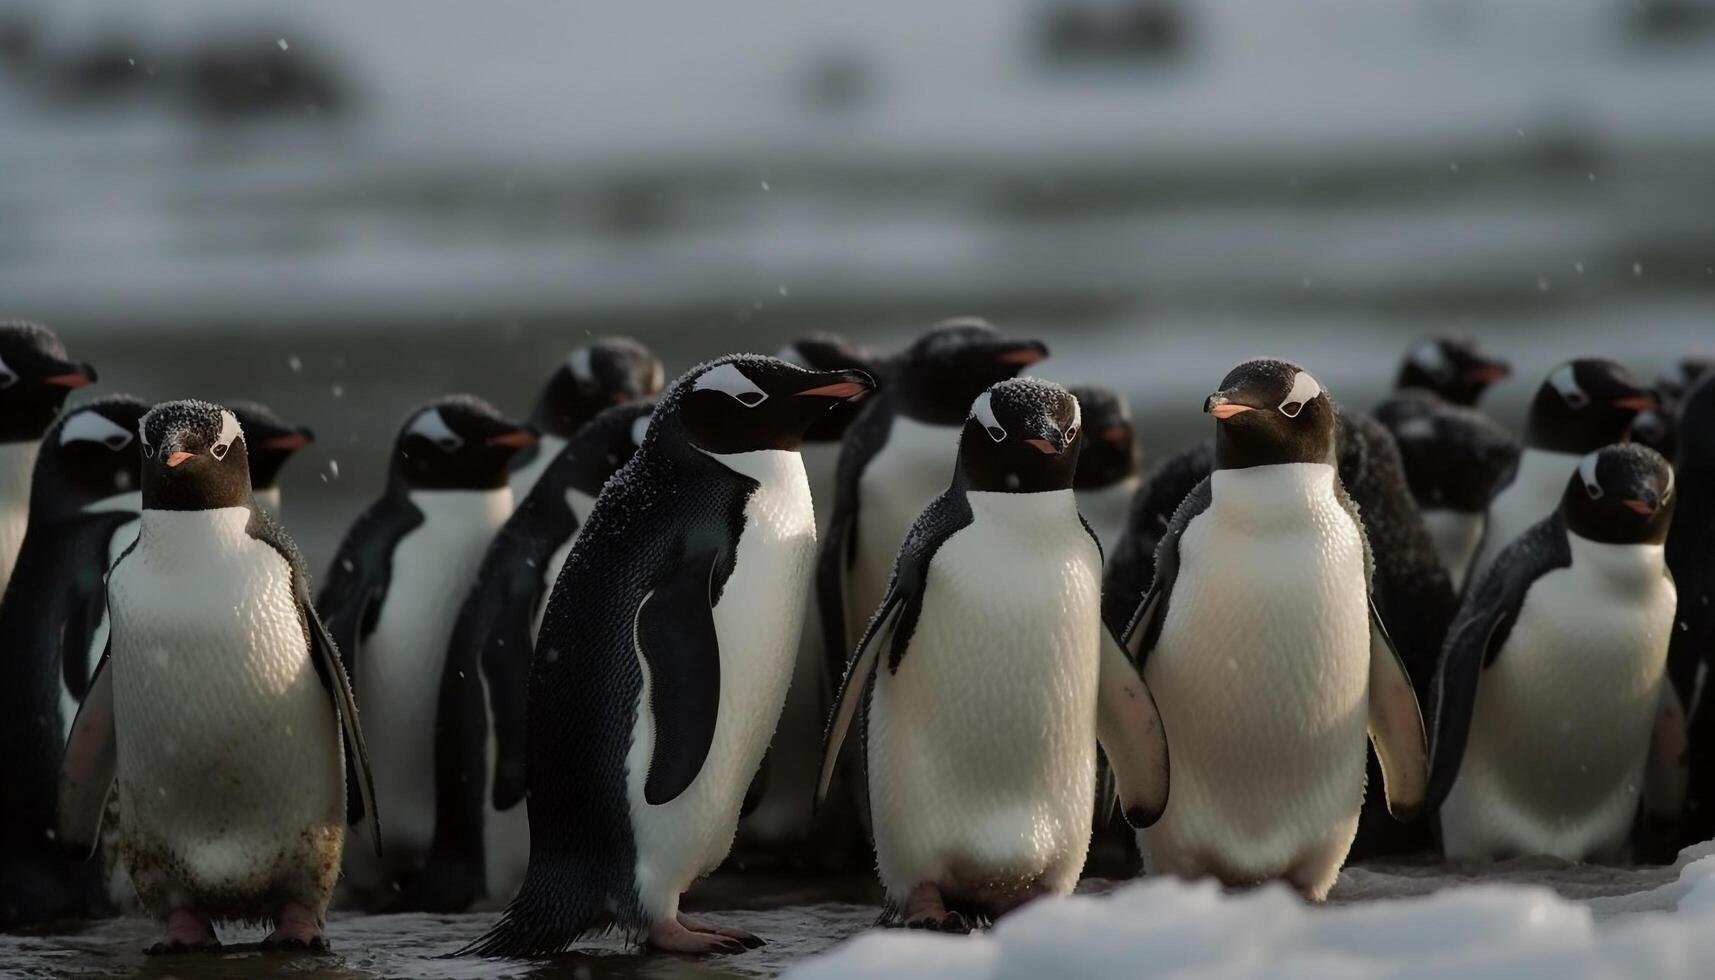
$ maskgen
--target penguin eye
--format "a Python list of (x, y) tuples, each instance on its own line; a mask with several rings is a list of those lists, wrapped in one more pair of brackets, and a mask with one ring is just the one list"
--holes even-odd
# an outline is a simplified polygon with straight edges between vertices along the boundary
[(1076, 439), (1079, 431), (1079, 425), (1075, 423), (1065, 430), (1064, 436), (1065, 441), (1069, 444)]
[(763, 403), (769, 396), (732, 363), (717, 365), (699, 377), (692, 390), (717, 390), (736, 400), (747, 408), (753, 408)]
[(210, 448), (210, 453), (217, 461), (223, 460), (229, 451), (230, 445), (226, 443), (218, 443)]
[(1007, 437), (1008, 433), (999, 423), (992, 406), (991, 392), (985, 391), (977, 397), (973, 403), (970, 418), (980, 424), (995, 443), (1003, 442)]
[(1549, 376), (1547, 383), (1553, 386), (1569, 408), (1576, 410), (1586, 407), (1590, 401), (1589, 397), (1579, 384), (1576, 377), (1576, 373), (1572, 365), (1567, 364), (1560, 367)]
[(766, 396), (759, 391), (746, 391), (733, 396), (739, 401), (748, 407), (754, 407), (764, 401)]
[(1579, 477), (1584, 486), (1589, 499), (1593, 501), (1602, 499), (1604, 492), (1599, 482), (1597, 470), (1598, 454), (1592, 453), (1585, 456), (1581, 462), (1578, 471)]
[(142, 456), (147, 459), (153, 459), (155, 456), (155, 448), (146, 442), (142, 442), (140, 445)]
[(0, 359), (0, 390), (9, 388), (18, 382), (19, 376), (5, 363), (3, 359)]
[(116, 451), (120, 450), (130, 443), (132, 437), (127, 433), (120, 432), (110, 435), (103, 440), (105, 445), (110, 449)]
[(1284, 415), (1290, 418), (1296, 418), (1302, 410), (1304, 403), (1299, 401), (1289, 401), (1279, 406), (1279, 411)]
[(997, 425), (990, 425), (985, 428), (985, 430), (992, 440), (997, 443), (1003, 442), (1006, 438), (1007, 434), (1005, 430)]
[(1600, 500), (1604, 495), (1604, 491), (1598, 483), (1588, 482), (1585, 485), (1586, 492), (1591, 500)]
[(1322, 389), (1318, 382), (1306, 372), (1299, 371), (1295, 375), (1291, 388), (1277, 410), (1283, 415), (1289, 418), (1296, 418), (1308, 402), (1322, 394)]

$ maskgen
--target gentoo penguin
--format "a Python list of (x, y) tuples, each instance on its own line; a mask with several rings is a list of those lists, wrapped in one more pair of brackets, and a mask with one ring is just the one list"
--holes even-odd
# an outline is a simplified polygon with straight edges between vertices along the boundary
[(1680, 360), (1671, 371), (1658, 376), (1655, 388), (1659, 401), (1657, 408), (1640, 413), (1632, 425), (1632, 439), (1654, 449), (1671, 461), (1678, 460), (1679, 405), (1705, 375), (1715, 370), (1715, 359), (1688, 357)]
[(1395, 392), (1414, 391), (1430, 393), (1448, 404), (1467, 407), (1474, 407), (1488, 388), (1510, 376), (1511, 370), (1507, 362), (1488, 353), (1474, 337), (1459, 335), (1444, 335), (1421, 338), (1411, 345), (1396, 375)]
[(1283, 878), (1313, 901), (1325, 898), (1352, 843), (1364, 797), (1366, 722), (1384, 774), (1388, 810), (1409, 819), (1421, 805), (1426, 774), (1425, 738), (1413, 685), (1370, 601), (1371, 556), (1366, 532), (1336, 470), (1335, 409), (1328, 395), (1308, 372), (1283, 360), (1254, 360), (1233, 369), (1204, 406), (1216, 420), (1216, 470), (1183, 500), (1158, 548), (1153, 584), (1133, 617), (1127, 636), (1168, 730), (1174, 792), (1160, 821), (1139, 839), (1149, 872), (1216, 877), (1229, 885)]
[(288, 425), (266, 406), (250, 401), (227, 401), (226, 405), (238, 418), (250, 445), (254, 447), (250, 453), (250, 474), (254, 499), (278, 520), (281, 513), (281, 494), (278, 482), (279, 472), (290, 457), (314, 441), (314, 432), (307, 427)]
[(1680, 598), (1668, 656), (1670, 675), (1684, 703), (1690, 707), (1690, 786), (1680, 839), (1682, 847), (1715, 837), (1715, 702), (1706, 675), (1715, 661), (1715, 374), (1706, 375), (1682, 401), (1677, 421), (1681, 434), (1676, 472), (1678, 505), (1666, 546), (1666, 560), (1678, 587)]
[[(374, 909), (413, 895), (412, 877), (424, 866), (434, 838), (437, 812), (435, 736), (443, 670), (454, 622), (491, 540), (513, 509), (506, 468), (513, 453), (535, 441), (530, 428), (504, 418), (484, 401), (465, 395), (430, 401), (410, 414), (397, 436), (385, 491), (355, 522), (337, 552), (316, 603), (343, 655), (365, 713), (365, 727), (375, 759), (380, 806), (389, 818), (382, 841), (385, 858), (379, 865), (364, 848), (349, 853), (346, 885), (358, 903)], [(366, 824), (358, 832), (373, 835)]]
[(1636, 415), (1657, 405), (1653, 393), (1639, 384), (1625, 368), (1614, 362), (1601, 359), (1577, 359), (1558, 365), (1540, 385), (1531, 404), (1523, 445), (1513, 477), (1498, 488), (1487, 509), (1481, 543), (1464, 578), (1468, 586), (1514, 538), (1556, 509), (1567, 480), (1585, 454), (1626, 439), (1629, 428)]
[(573, 350), (550, 376), (540, 392), (528, 421), (539, 432), (539, 441), (514, 455), (511, 465), (510, 483), (515, 502), (521, 502), (570, 439), (593, 417), (607, 407), (657, 395), (665, 382), (662, 364), (649, 349), (631, 338), (605, 336)]
[(1074, 483), (1079, 511), (1094, 530), (1105, 551), (1117, 546), (1126, 526), (1133, 498), (1142, 482), (1139, 470), (1139, 453), (1129, 406), (1124, 397), (1111, 389), (1085, 384), (1070, 389), (1081, 408), (1085, 429), (1090, 435), (1081, 452)]
[(103, 577), (113, 558), (136, 537), (141, 457), (137, 445), (138, 423), (149, 406), (133, 398), (118, 396), (91, 401), (68, 412), (46, 435), (35, 466), (29, 528), (0, 611), (0, 636), (6, 637), (5, 657), (0, 657), (0, 745), (6, 745), (10, 761), (4, 805), (0, 805), (0, 927), (11, 928), (54, 919), (88, 916), (103, 911), (104, 904), (93, 866), (70, 864), (53, 842), (55, 797), (65, 740), (94, 665), (106, 646), (107, 614)]
[(60, 339), (47, 327), (28, 321), (0, 322), (0, 592), (8, 582), (28, 525), (30, 488), (35, 460), (44, 431), (54, 422), (70, 390), (94, 383), (97, 375), (91, 365), (69, 361)]
[(855, 653), (831, 722), (820, 790), (826, 792), (845, 735), (867, 699), (865, 747), (877, 865), (887, 896), (886, 920), (916, 928), (962, 932), (1040, 895), (1070, 893), (1085, 863), (1094, 803), (1097, 739), (1110, 759), (1126, 819), (1140, 828), (1156, 820), (1168, 800), (1167, 737), (1148, 690), (1100, 616), (1101, 550), (1094, 531), (1079, 515), (1074, 487), (1085, 430), (1077, 398), (1056, 384), (1029, 378), (999, 382), (977, 397), (961, 433), (952, 484), (914, 522), (898, 557), (889, 590)]
[(938, 323), (886, 368), (883, 390), (860, 414), (846, 434), (837, 469), (834, 502), (817, 567), (817, 595), (831, 677), (840, 674), (859, 625), (879, 606), (887, 587), (892, 562), (912, 521), (944, 488), (956, 454), (960, 431), (972, 400), (990, 386), (1047, 357), (1047, 346), (1036, 340), (1008, 340), (984, 320), (965, 318)]
[(435, 739), (435, 832), (427, 867), (412, 881), (414, 893), (400, 896), (400, 907), (456, 912), (481, 897), (501, 906), (515, 894), (527, 867), (529, 833), (525, 810), (526, 711), (530, 659), (546, 601), (603, 484), (631, 458), (646, 429), (653, 401), (636, 401), (603, 410), (572, 437), (493, 538), (454, 625), (441, 680)]
[(1104, 542), (1105, 566), (1103, 597), (1104, 619), (1116, 634), (1124, 631), (1152, 581), (1157, 548), (1181, 502), (1215, 469), (1215, 444), (1210, 438), (1167, 456), (1151, 469), (1134, 495), (1124, 528), (1117, 541), (1111, 544)]
[(721, 861), (732, 846), (742, 799), (767, 746), (786, 695), (815, 547), (815, 527), (806, 475), (796, 450), (805, 431), (832, 405), (867, 393), (873, 383), (861, 372), (809, 372), (768, 356), (733, 355), (696, 367), (673, 383), (660, 399), (639, 450), (599, 496), (549, 600), (531, 669), (527, 778), (531, 849), (526, 882), (495, 929), (462, 952), (496, 956), (540, 955), (564, 950), (586, 933), (612, 928), (658, 949), (682, 953), (740, 952), (761, 942), (747, 933), (701, 923), (679, 914), (680, 893)]
[(205, 402), (181, 400), (157, 406), (142, 418), (142, 508), (138, 536), (108, 573), (111, 639), (68, 739), (59, 795), (59, 840), (74, 847), (91, 847), (115, 785), (121, 814), (117, 848), (145, 908), (165, 925), (153, 953), (216, 946), (215, 921), (271, 921), (270, 945), (326, 948), (320, 929), (339, 868), (347, 817), (376, 814), (352, 695), (338, 653), (312, 606), (302, 560), (288, 536), (251, 498), (244, 435), (234, 413)]
[[(794, 862), (837, 867), (856, 857), (863, 842), (850, 808), (813, 806), (823, 731), (837, 675), (830, 675), (819, 614), (812, 595), (807, 602), (789, 694), (757, 784), (740, 824), (735, 858), (748, 862)], [(846, 431), (869, 399), (834, 404), (806, 431), (799, 452), (806, 471), (817, 521), (818, 540), (825, 539), (833, 508), (836, 469)], [(814, 371), (862, 370), (874, 377), (880, 373), (877, 355), (837, 335), (817, 332), (787, 344), (775, 355), (783, 361)]]
[(1664, 675), (1677, 594), (1663, 554), (1675, 505), (1674, 474), (1660, 454), (1640, 445), (1616, 445), (1583, 456), (1567, 483), (1558, 509), (1514, 539), (1467, 592), (1448, 641), (1440, 684), (1437, 742), (1428, 802), (1439, 809), (1444, 852), (1451, 859), (1484, 861), (1540, 854), (1576, 862), (1624, 860), (1641, 789), (1651, 810), (1671, 821), (1684, 792), (1680, 764), (1686, 738), (1678, 699)]

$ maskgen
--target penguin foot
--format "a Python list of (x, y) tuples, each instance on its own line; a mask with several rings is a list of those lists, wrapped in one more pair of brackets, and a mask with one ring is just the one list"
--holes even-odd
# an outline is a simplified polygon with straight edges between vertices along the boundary
[(316, 916), (301, 905), (287, 904), (275, 916), (276, 928), (262, 942), (263, 948), (315, 952), (327, 952), (329, 947)]
[(220, 949), (220, 945), (209, 919), (201, 914), (184, 909), (175, 909), (169, 914), (163, 934), (157, 942), (145, 949), (145, 954), (153, 956), (180, 954)]
[(925, 882), (915, 886), (907, 897), (904, 908), (903, 921), (904, 928), (958, 934), (967, 934), (972, 931), (973, 923), (959, 912), (947, 910), (940, 889), (932, 883)]
[(737, 939), (723, 935), (689, 929), (678, 920), (655, 923), (649, 930), (645, 944), (652, 950), (690, 955), (734, 954), (746, 952), (746, 946)]
[(730, 927), (726, 927), (693, 918), (680, 914), (678, 918), (679, 924), (693, 932), (712, 934), (736, 940), (749, 949), (759, 948), (766, 945), (766, 941), (755, 935), (746, 931)]

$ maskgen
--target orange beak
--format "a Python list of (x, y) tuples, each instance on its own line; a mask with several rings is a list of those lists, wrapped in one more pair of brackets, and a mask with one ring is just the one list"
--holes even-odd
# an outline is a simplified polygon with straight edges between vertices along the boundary
[(508, 447), (516, 449), (532, 445), (536, 440), (536, 436), (526, 429), (518, 429), (490, 437), (486, 440), (488, 445)]
[(1478, 383), (1495, 383), (1510, 376), (1509, 366), (1496, 364), (1477, 367), (1471, 369), (1464, 374), (1467, 381)]
[(1101, 440), (1117, 445), (1122, 445), (1130, 440), (1130, 432), (1125, 426), (1114, 426), (1103, 430), (1100, 435)]
[(1635, 499), (1626, 499), (1621, 502), (1629, 509), (1642, 516), (1648, 516), (1653, 513), (1653, 508), (1644, 501)]
[(63, 387), (70, 389), (77, 389), (91, 384), (94, 380), (82, 372), (71, 372), (62, 374), (49, 376), (43, 379), (44, 383)]
[(801, 391), (796, 393), (799, 397), (824, 397), (840, 399), (849, 399), (868, 392), (871, 388), (858, 382), (838, 382)]
[(180, 451), (170, 454), (165, 461), (166, 465), (170, 468), (175, 468), (191, 458), (194, 454), (189, 452)]
[(1640, 412), (1653, 410), (1658, 407), (1658, 401), (1651, 395), (1639, 395), (1616, 399), (1613, 403), (1614, 407)]
[(1025, 440), (1026, 444), (1036, 449), (1040, 452), (1046, 455), (1057, 455), (1061, 452), (1050, 441), (1038, 438)]
[(264, 450), (275, 451), (297, 451), (307, 446), (310, 442), (309, 438), (299, 433), (291, 433), (278, 436), (260, 443), (259, 448)]
[(1047, 355), (1042, 351), (1033, 347), (1023, 347), (1000, 354), (996, 360), (1001, 364), (1027, 366), (1037, 363), (1045, 359)]
[(1212, 406), (1208, 413), (1218, 420), (1227, 420), (1254, 409), (1249, 406), (1232, 403), (1227, 403)]

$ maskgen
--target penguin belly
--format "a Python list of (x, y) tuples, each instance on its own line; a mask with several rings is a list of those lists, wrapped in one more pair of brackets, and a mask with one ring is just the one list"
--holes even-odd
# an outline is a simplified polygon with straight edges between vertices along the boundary
[(1071, 490), (1051, 494), (968, 493), (974, 522), (945, 541), (930, 563), (921, 612), (897, 674), (888, 668), (889, 652), (882, 651), (870, 709), (867, 759), (877, 865), (891, 905), (901, 907), (916, 884), (935, 882), (951, 899), (985, 903), (993, 896), (1070, 892), (1085, 862), (1094, 802), (1101, 565), (1098, 549), (1079, 523)]
[(595, 499), (575, 489), (568, 488), (565, 493), (567, 505), (577, 521), (577, 527), (567, 539), (559, 544), (551, 554), (543, 568), (543, 588), (535, 608), (530, 633), (532, 640), (539, 634), (547, 603), (566, 561), (593, 506)]
[[(412, 867), (430, 850), (437, 820), (435, 726), (448, 643), (456, 617), (489, 543), (511, 510), (511, 491), (503, 488), (491, 491), (413, 491), (411, 501), (422, 513), (425, 521), (399, 541), (392, 557), (390, 582), (373, 632), (361, 644), (354, 673), (364, 732), (373, 767), (378, 808), (383, 815), (385, 866), (397, 875)], [(376, 885), (372, 848), (353, 848), (352, 881), (359, 889)]]
[(1369, 648), (1369, 624), (1362, 532), (1336, 499), (1334, 468), (1318, 464), (1291, 464), (1214, 472), (1210, 508), (1189, 523), (1179, 546), (1180, 566), (1157, 645), (1146, 661), (1145, 676), (1168, 732), (1173, 789), (1160, 822), (1139, 837), (1149, 873), (1212, 875), (1231, 885), (1284, 877), (1316, 900), (1331, 887), (1355, 833), (1365, 782)]
[(712, 612), (720, 651), (720, 688), (714, 737), (699, 774), (679, 796), (661, 806), (645, 803), (644, 788), (655, 740), (654, 722), (649, 709), (648, 668), (627, 757), (627, 793), (636, 850), (635, 881), (641, 907), (652, 921), (669, 921), (676, 915), (680, 894), (698, 877), (714, 869), (732, 848), (743, 798), (778, 722), (786, 695), (815, 554), (815, 525), (808, 482), (796, 451), (764, 450), (717, 457), (724, 466), (759, 481), (745, 505), (743, 529), (736, 546), (735, 565)]
[(1421, 508), (1420, 513), (1429, 532), (1437, 555), (1443, 567), (1447, 571), (1455, 592), (1462, 588), (1466, 572), (1483, 539), (1484, 514), (1446, 509)]
[(1127, 526), (1133, 497), (1141, 484), (1141, 477), (1133, 475), (1115, 484), (1105, 487), (1077, 491), (1078, 509), (1096, 534), (1105, 555), (1111, 553), (1118, 544)]
[(282, 901), (297, 901), (318, 915), (325, 909), (340, 866), (344, 821), (344, 773), (337, 719), (313, 664), (293, 592), (290, 565), (270, 546), (247, 536), (248, 508), (149, 513), (140, 544), (111, 576), (109, 591), (114, 627), (112, 660), (118, 752), (116, 782), (122, 817), (118, 849), (145, 906), (158, 917), (186, 904), (219, 919), (254, 919), (272, 915)]
[(0, 444), (0, 595), (9, 582), (27, 529), (31, 483), (40, 443), (33, 441)]
[(508, 479), (513, 501), (522, 502), (548, 467), (560, 454), (569, 440), (551, 433), (542, 433), (539, 438), (535, 455), (529, 462), (510, 473)]
[(1582, 456), (1527, 448), (1521, 453), (1514, 479), (1491, 500), (1486, 517), (1482, 542), (1465, 578), (1466, 582), (1474, 582), (1513, 539), (1557, 509), (1568, 481), (1579, 465)]
[[(109, 537), (103, 575), (137, 538), (139, 520), (133, 519), (117, 527)], [(85, 662), (92, 674), (106, 648), (110, 630), (110, 611), (104, 606), (96, 628), (92, 633), (89, 647), (85, 652)], [(141, 493), (135, 491), (106, 498), (86, 507), (87, 511), (128, 510), (136, 512), (141, 510)], [(68, 738), (80, 703), (66, 687), (62, 678), (60, 689), (61, 716), (63, 729), (62, 738)]]
[(895, 558), (909, 528), (924, 508), (948, 487), (957, 455), (959, 426), (932, 426), (900, 416), (894, 418), (887, 441), (860, 478), (855, 560), (848, 572), (847, 599), (848, 645), (854, 644), (885, 596)]
[(1573, 861), (1622, 859), (1638, 803), (1652, 728), (1658, 707), (1676, 603), (1676, 589), (1664, 573), (1663, 547), (1656, 545), (1615, 545), (1594, 542), (1572, 535), (1573, 565), (1548, 573), (1531, 586), (1501, 652), (1482, 673), (1473, 709), (1469, 738), (1456, 781), (1440, 811), (1445, 850), (1449, 859), (1486, 860), (1544, 854)]

